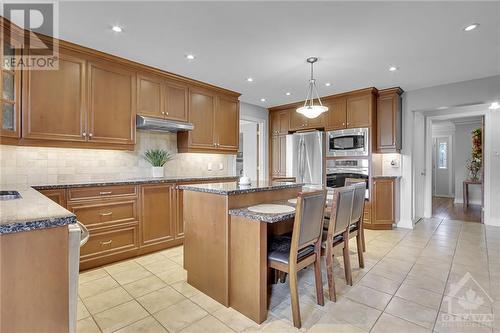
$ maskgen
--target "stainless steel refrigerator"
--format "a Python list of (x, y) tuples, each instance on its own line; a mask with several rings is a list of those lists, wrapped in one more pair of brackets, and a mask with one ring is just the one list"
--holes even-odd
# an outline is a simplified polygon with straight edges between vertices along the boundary
[(323, 168), (324, 164), (324, 132), (318, 131), (310, 131), (312, 132), (297, 133), (291, 134), (286, 136), (286, 177), (295, 177), (296, 181), (302, 183), (309, 185), (324, 186)]

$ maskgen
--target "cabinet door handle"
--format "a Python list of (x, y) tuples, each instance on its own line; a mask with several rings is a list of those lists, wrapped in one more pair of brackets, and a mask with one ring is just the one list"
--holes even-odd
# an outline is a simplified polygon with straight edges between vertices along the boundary
[(112, 191), (107, 191), (103, 192), (99, 192), (99, 195), (108, 195), (112, 194)]
[(342, 124), (344, 127), (346, 125), (344, 121)]
[(90, 140), (93, 136), (93, 135), (94, 134), (90, 133), (88, 135)]
[(105, 217), (103, 216), (108, 216), (112, 215), (112, 212), (107, 212), (103, 213), (101, 213), (98, 215)]
[(82, 134), (83, 137), (86, 137), (87, 135), (86, 131), (85, 133), (84, 131)]
[(101, 241), (100, 244), (102, 246), (111, 245), (112, 241), (113, 240), (109, 240), (107, 241)]
[(166, 112), (166, 115), (169, 115), (169, 112)]

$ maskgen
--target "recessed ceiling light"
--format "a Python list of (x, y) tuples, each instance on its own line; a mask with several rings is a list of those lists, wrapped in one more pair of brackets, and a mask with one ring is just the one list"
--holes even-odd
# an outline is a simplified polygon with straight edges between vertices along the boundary
[(500, 103), (498, 102), (492, 102), (489, 108), (491, 110), (495, 110), (500, 109)]
[(113, 29), (111, 30), (118, 33), (123, 31), (123, 28), (117, 25), (113, 25), (111, 29)]
[(253, 82), (254, 81), (252, 77), (249, 77), (245, 80), (248, 82)]
[(468, 32), (474, 30), (479, 27), (479, 24), (478, 23), (474, 23), (472, 24), (471, 24), (463, 28), (464, 31)]
[(286, 96), (290, 96), (292, 94), (290, 92), (286, 92), (285, 94)]
[(331, 87), (331, 83), (327, 82), (326, 84), (325, 82), (325, 86), (329, 87), (330, 85)]
[(262, 102), (266, 102), (266, 99), (265, 98), (261, 98), (260, 101)]
[(390, 68), (389, 66), (389, 71), (393, 72), (398, 70), (399, 68), (395, 66), (391, 66)]
[(196, 57), (192, 54), (186, 54), (185, 56), (187, 60), (194, 60), (195, 58)]

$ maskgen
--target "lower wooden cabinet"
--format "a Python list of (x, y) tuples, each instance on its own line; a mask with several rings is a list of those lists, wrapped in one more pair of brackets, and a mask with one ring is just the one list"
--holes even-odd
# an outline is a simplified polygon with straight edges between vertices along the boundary
[(167, 242), (173, 240), (176, 234), (176, 224), (175, 185), (167, 184), (160, 184), (158, 185), (145, 185), (141, 186), (141, 247), (149, 246)]
[(368, 205), (365, 205), (365, 209), (364, 226), (369, 229), (392, 229), (392, 225), (397, 223), (399, 220), (399, 178), (394, 177), (373, 178), (371, 191), (372, 195), (371, 200)]
[(61, 206), (66, 207), (66, 190), (64, 189), (49, 189), (45, 190), (40, 190), (41, 193), (55, 202)]

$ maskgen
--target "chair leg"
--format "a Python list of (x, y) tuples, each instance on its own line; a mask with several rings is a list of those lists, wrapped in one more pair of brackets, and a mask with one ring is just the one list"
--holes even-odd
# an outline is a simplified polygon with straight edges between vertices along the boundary
[(286, 282), (286, 278), (287, 274), (288, 273), (279, 271), (279, 282), (284, 283)]
[(316, 260), (314, 264), (315, 276), (316, 291), (317, 297), (317, 303), (322, 306), (324, 306), (324, 300), (323, 287), (321, 269), (320, 255), (319, 252), (316, 256)]
[(361, 234), (362, 248), (363, 252), (366, 252), (365, 236), (364, 233), (363, 218), (361, 218), (359, 229), (359, 233)]
[(295, 327), (300, 329), (301, 327), (301, 323), (298, 293), (297, 274), (298, 273), (294, 270), (289, 272), (289, 282), (291, 298), (291, 304), (293, 320), (293, 323)]
[(349, 250), (349, 237), (347, 231), (344, 236), (344, 241), (343, 256), (344, 262), (345, 278), (348, 285), (352, 286), (352, 274), (350, 261)]
[(329, 297), (330, 301), (336, 302), (335, 281), (334, 282), (333, 267), (333, 252), (331, 248), (331, 244), (327, 243), (326, 258), (326, 266), (328, 283), (329, 291)]
[(358, 233), (356, 236), (357, 250), (359, 266), (360, 268), (364, 268), (364, 261), (363, 248), (363, 244), (361, 234), (358, 229)]

